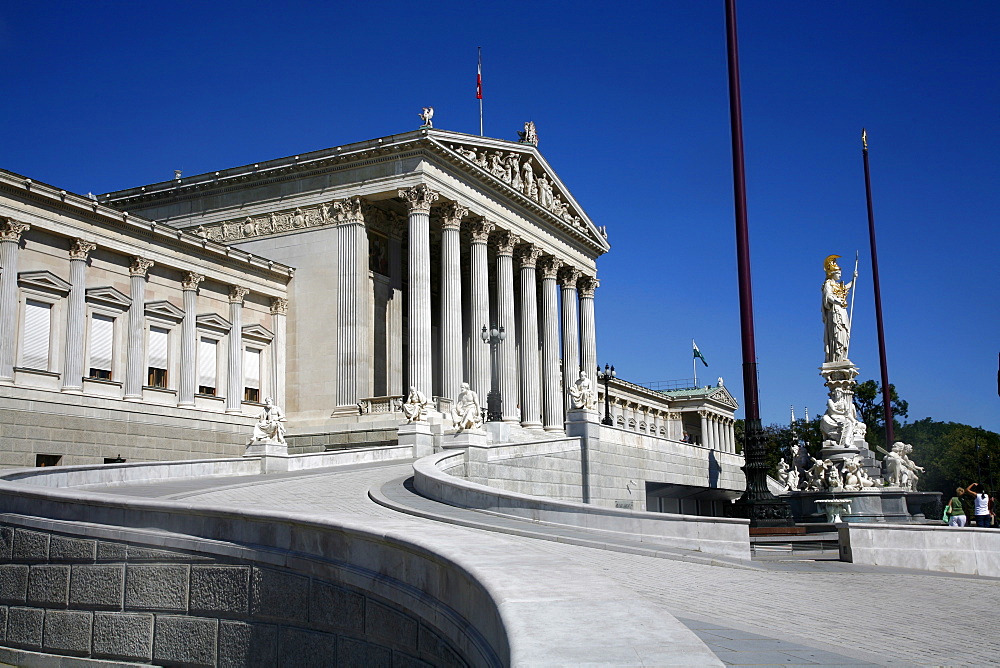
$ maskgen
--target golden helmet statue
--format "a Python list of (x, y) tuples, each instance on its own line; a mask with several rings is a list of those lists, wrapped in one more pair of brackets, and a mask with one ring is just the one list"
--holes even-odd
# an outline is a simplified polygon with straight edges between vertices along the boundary
[(827, 276), (830, 277), (835, 272), (841, 271), (836, 261), (836, 260), (842, 256), (836, 255), (829, 255), (824, 261), (824, 268)]

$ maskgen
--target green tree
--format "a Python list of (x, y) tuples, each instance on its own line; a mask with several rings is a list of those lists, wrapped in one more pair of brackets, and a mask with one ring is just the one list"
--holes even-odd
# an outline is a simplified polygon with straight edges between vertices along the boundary
[[(855, 387), (854, 401), (858, 419), (864, 422), (867, 427), (867, 441), (873, 450), (878, 446), (888, 448), (885, 442), (885, 434), (884, 407), (881, 384), (874, 380), (866, 380)], [(908, 402), (900, 398), (894, 385), (890, 383), (889, 387), (890, 395), (890, 400), (893, 416), (893, 429), (896, 440), (900, 440), (899, 435), (901, 424), (897, 418), (904, 418), (908, 416)]]

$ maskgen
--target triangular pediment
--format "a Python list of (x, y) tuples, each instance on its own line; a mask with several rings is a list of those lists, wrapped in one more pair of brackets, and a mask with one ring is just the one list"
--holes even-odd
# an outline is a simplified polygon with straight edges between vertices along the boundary
[(605, 228), (598, 228), (590, 219), (535, 146), (528, 143), (499, 142), (495, 140), (477, 141), (475, 137), (453, 133), (442, 134), (428, 138), (439, 150), (447, 154), (469, 174), (488, 182), (509, 197), (553, 222), (561, 229), (585, 240), (601, 254), (610, 250)]
[(273, 338), (273, 333), (257, 323), (250, 325), (242, 326), (241, 333), (243, 338), (264, 343), (270, 342)]
[(131, 298), (118, 290), (110, 286), (88, 288), (85, 294), (87, 302), (94, 303), (120, 310), (126, 310), (130, 307), (132, 302)]
[(213, 330), (218, 332), (227, 333), (231, 330), (232, 326), (230, 322), (220, 315), (214, 313), (200, 314), (196, 318), (196, 323), (198, 328)]
[(180, 322), (184, 317), (184, 311), (180, 308), (166, 300), (158, 300), (160, 301), (149, 302), (145, 304), (145, 314), (148, 316), (157, 317), (174, 322)]
[(32, 288), (41, 291), (59, 294), (65, 296), (73, 286), (68, 282), (49, 271), (45, 270), (40, 271), (20, 272), (18, 275), (18, 284), (22, 287)]
[(737, 402), (724, 386), (718, 386), (710, 391), (707, 398), (717, 403), (735, 410), (739, 407)]

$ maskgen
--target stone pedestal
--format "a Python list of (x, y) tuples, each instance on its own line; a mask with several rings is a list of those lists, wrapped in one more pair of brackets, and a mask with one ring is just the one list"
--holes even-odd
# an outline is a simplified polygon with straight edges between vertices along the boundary
[(900, 524), (923, 523), (927, 521), (921, 512), (921, 505), (934, 501), (941, 495), (937, 492), (915, 492), (892, 487), (884, 487), (879, 489), (868, 488), (856, 491), (848, 491), (841, 488), (830, 490), (793, 492), (787, 495), (795, 521), (807, 523), (820, 523), (828, 521), (826, 513), (816, 502), (820, 500), (833, 499), (851, 500), (850, 512), (840, 514), (843, 521), (849, 523), (893, 523)]
[(589, 454), (599, 448), (601, 426), (598, 412), (594, 410), (582, 409), (570, 409), (567, 413), (566, 430), (567, 436), (580, 438), (581, 446), (581, 461), (582, 499), (584, 503), (590, 503), (590, 491), (591, 483)]
[(434, 440), (431, 426), (428, 422), (417, 422), (401, 424), (398, 428), (398, 439), (399, 445), (406, 446), (412, 446), (413, 450), (413, 457), (418, 458), (433, 454), (434, 446)]
[(443, 449), (456, 449), (472, 447), (484, 448), (488, 447), (489, 437), (485, 430), (474, 429), (471, 429), (460, 432), (442, 434), (441, 443)]
[(245, 457), (260, 456), (263, 458), (262, 472), (266, 473), (288, 471), (288, 448), (287, 443), (283, 443), (273, 440), (267, 440), (254, 440), (249, 443), (244, 454)]

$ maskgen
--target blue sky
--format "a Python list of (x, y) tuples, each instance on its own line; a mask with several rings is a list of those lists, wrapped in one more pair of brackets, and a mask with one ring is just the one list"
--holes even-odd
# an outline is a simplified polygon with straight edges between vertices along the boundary
[[(700, 380), (723, 376), (738, 399), (742, 397), (723, 1), (611, 3), (584, 2), (280, 3), (17, 3), (0, 12), (0, 53), (6, 64), (0, 118), (0, 166), (72, 191), (97, 193), (168, 179), (176, 168), (194, 174), (415, 129), (420, 106), (434, 105), (437, 128), (478, 133), (478, 108), (474, 95), (476, 46), (483, 46), (485, 134), (513, 140), (525, 120), (536, 121), (543, 153), (597, 225), (607, 225), (612, 252), (600, 260), (597, 311), (600, 361), (614, 363), (622, 377), (640, 382), (690, 377), (692, 337), (712, 366), (699, 369)], [(928, 416), (1000, 430), (996, 379), (1000, 318), (996, 301), (1000, 70), (1000, 4), (993, 2), (744, 2), (738, 8), (750, 231), (763, 421), (784, 422), (791, 404), (815, 414), (823, 408), (820, 290), (823, 257), (840, 253), (847, 274), (857, 249), (862, 257), (851, 354), (863, 378), (879, 378), (860, 141), (861, 127), (868, 127), (890, 377), (910, 404), (910, 420)]]

